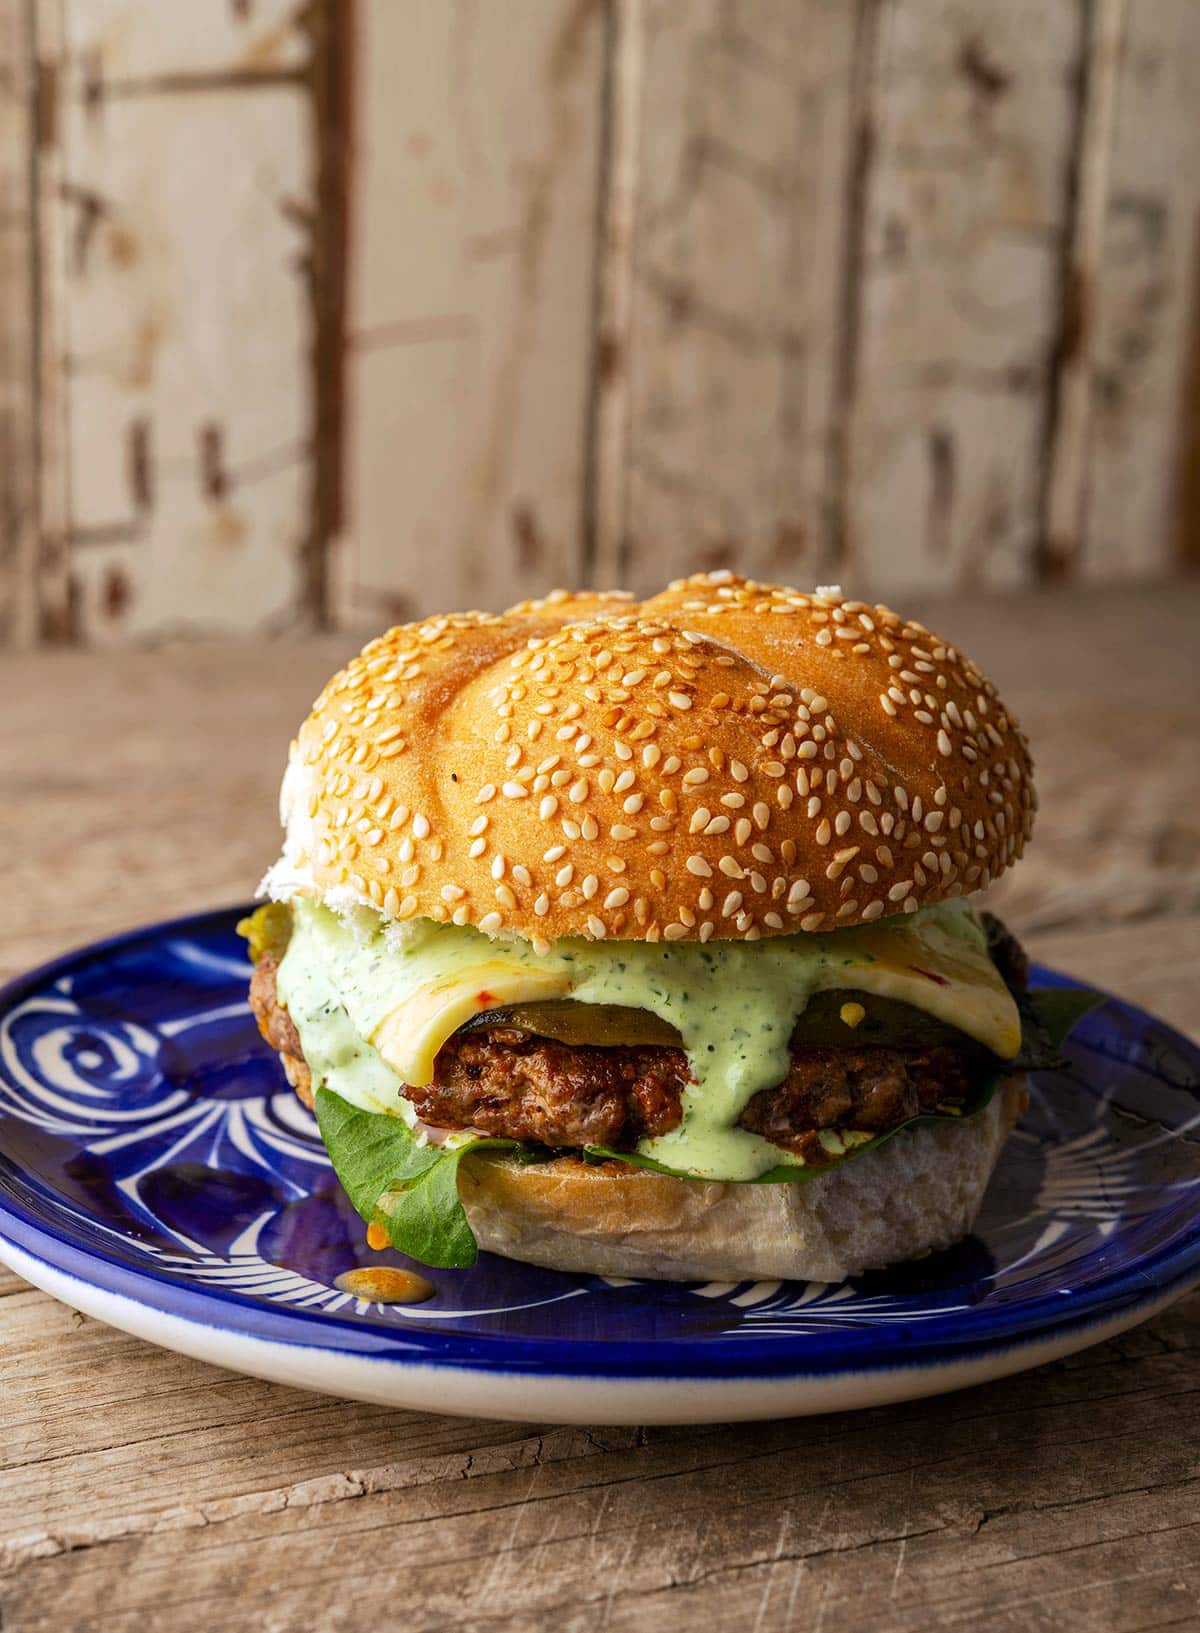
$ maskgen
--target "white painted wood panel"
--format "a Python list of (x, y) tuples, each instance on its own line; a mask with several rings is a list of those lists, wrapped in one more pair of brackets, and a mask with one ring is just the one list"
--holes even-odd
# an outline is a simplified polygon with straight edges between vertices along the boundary
[(1197, 500), (1195, 476), (1188, 484), (1183, 457), (1200, 408), (1195, 386), (1200, 372), (1200, 6), (1193, 0), (1130, 0), (1119, 78), (1102, 255), (1088, 288), (1085, 309), (1094, 324), (1094, 366), (1086, 482), (1085, 534), (1080, 561), (1081, 574), (1094, 582), (1158, 575), (1169, 568), (1180, 532), (1196, 537), (1197, 521), (1179, 511)]
[(1031, 576), (1038, 538), (1050, 391), (1059, 328), (1084, 9), (1072, 0), (888, 0), (880, 15), (871, 103), (871, 161), (863, 204), (863, 254), (857, 277), (858, 339), (847, 466), (845, 555), (839, 574), (860, 593), (897, 595), (948, 584), (1009, 585)]
[(148, 80), (178, 80), (182, 75), (256, 73), (302, 67), (308, 55), (304, 0), (150, 0), (65, 0), (69, 17), (69, 46), (76, 65), (102, 96), (106, 86), (118, 94)]
[(33, 113), (33, 55), (24, 8), (0, 7), (0, 646), (30, 647), (37, 639), (39, 620), (35, 589), (38, 541), (35, 493), (33, 286), (33, 228), (30, 193), (30, 149)]
[(457, 606), (495, 606), (580, 576), (589, 408), (605, 34), (603, 6), (584, 0), (539, 0), (513, 5), (446, 3), (441, 0), (361, 0), (358, 22), (350, 244), (346, 533), (338, 553), (335, 589), (341, 620), (355, 627)]
[(627, 323), (610, 365), (626, 370), (627, 458), (614, 574), (645, 590), (698, 566), (732, 565), (769, 577), (809, 577), (826, 552), (831, 497), (828, 458), (842, 307), (855, 7), (830, 0), (765, 0), (750, 8), (704, 0), (685, 6), (649, 0), (624, 48), (641, 56), (634, 232), (625, 249), (633, 261)]
[[(166, 51), (168, 30), (149, 27), (142, 8), (68, 0), (68, 70), (63, 77), (58, 133), (64, 267), (59, 362), (65, 381), (70, 546), (75, 615), (82, 637), (100, 642), (185, 631), (262, 629), (286, 625), (299, 617), (311, 454), (311, 315), (302, 262), (313, 190), (312, 139), (305, 91), (287, 79), (241, 87), (216, 72), (235, 42), (214, 21), (229, 8), (204, 0), (194, 10), (212, 26), (180, 29), (177, 56)], [(207, 63), (213, 75), (192, 89), (177, 82)]]

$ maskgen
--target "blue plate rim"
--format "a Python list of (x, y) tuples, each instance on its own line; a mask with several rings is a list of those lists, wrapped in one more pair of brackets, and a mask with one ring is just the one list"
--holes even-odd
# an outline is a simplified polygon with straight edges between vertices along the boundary
[[(584, 1341), (497, 1333), (476, 1337), (433, 1325), (386, 1333), (334, 1312), (316, 1315), (293, 1307), (273, 1306), (244, 1293), (190, 1283), (184, 1273), (125, 1264), (94, 1244), (82, 1244), (41, 1224), (2, 1183), (8, 1165), (0, 1151), (0, 1240), (71, 1279), (203, 1327), (284, 1345), (353, 1355), (399, 1366), (411, 1364), (484, 1372), (661, 1381), (692, 1376), (719, 1381), (821, 1377), (948, 1365), (1095, 1326), (1138, 1309), (1182, 1294), (1200, 1282), (1200, 1216), (1192, 1233), (1086, 1287), (1043, 1294), (1024, 1305), (990, 1309), (981, 1334), (979, 1316), (988, 1300), (932, 1321), (879, 1323), (863, 1329), (840, 1327), (800, 1334), (738, 1334), (736, 1344), (723, 1342), (721, 1333), (683, 1339)], [(0, 1012), (105, 953), (204, 929), (227, 929), (251, 908), (238, 904), (140, 926), (72, 949), (0, 985)], [(1106, 1001), (1140, 1020), (1151, 1020), (1160, 1033), (1189, 1058), (1200, 1058), (1200, 1047), (1171, 1025), (1097, 987)], [(1045, 985), (1075, 984), (1058, 972), (1035, 964), (1033, 970)]]

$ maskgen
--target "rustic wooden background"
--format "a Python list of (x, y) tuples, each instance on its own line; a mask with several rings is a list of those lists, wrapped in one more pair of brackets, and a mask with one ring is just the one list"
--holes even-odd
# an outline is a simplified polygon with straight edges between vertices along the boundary
[(0, 6), (0, 645), (369, 626), (439, 606), (500, 604), (554, 582), (625, 580), (644, 588), (687, 566), (732, 564), (769, 577), (844, 581), (863, 594), (1153, 577), (1200, 558), (1200, 13), (1193, 0), (361, 0), (5, 0)]

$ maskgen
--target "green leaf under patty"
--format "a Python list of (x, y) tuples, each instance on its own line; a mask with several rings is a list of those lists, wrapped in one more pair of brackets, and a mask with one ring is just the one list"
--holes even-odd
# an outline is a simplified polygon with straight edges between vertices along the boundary
[(457, 1193), (458, 1164), (466, 1153), (486, 1147), (515, 1148), (514, 1141), (479, 1136), (451, 1147), (420, 1143), (401, 1116), (364, 1111), (324, 1087), (315, 1096), (315, 1110), (322, 1139), (339, 1180), (361, 1218), (383, 1226), (393, 1247), (422, 1263), (441, 1268), (465, 1268), (475, 1263), (478, 1248)]

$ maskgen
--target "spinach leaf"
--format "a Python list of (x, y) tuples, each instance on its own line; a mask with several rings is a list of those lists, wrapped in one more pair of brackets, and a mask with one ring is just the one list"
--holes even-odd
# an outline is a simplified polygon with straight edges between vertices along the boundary
[(482, 1136), (451, 1147), (421, 1144), (400, 1116), (364, 1111), (324, 1087), (316, 1094), (315, 1109), (321, 1135), (339, 1180), (357, 1211), (367, 1221), (383, 1226), (393, 1247), (422, 1263), (441, 1268), (465, 1268), (476, 1262), (477, 1246), (457, 1193), (458, 1166), (464, 1154), (485, 1147), (514, 1147), (516, 1142)]

